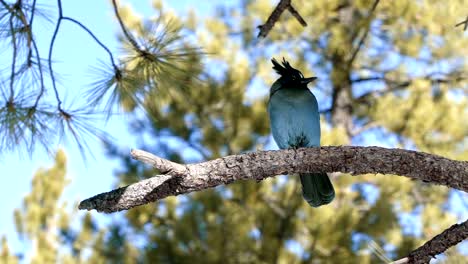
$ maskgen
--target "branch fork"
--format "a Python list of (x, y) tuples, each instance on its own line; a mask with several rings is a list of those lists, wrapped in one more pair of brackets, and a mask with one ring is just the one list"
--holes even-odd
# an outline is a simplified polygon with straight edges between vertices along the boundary
[(304, 27), (308, 26), (306, 22), (296, 9), (292, 6), (291, 1), (292, 0), (281, 0), (270, 15), (265, 23), (266, 24), (260, 25), (258, 26), (259, 30), (258, 37), (266, 37), (271, 29), (272, 29), (274, 25), (279, 19), (282, 13), (286, 10), (288, 10), (298, 21), (303, 27)]

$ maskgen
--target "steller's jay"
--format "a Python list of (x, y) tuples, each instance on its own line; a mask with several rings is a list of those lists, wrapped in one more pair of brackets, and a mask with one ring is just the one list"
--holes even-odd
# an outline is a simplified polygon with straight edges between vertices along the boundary
[[(284, 58), (281, 66), (276, 60), (272, 58), (273, 68), (281, 77), (274, 82), (270, 90), (270, 98), (268, 104), (268, 110), (273, 137), (280, 149), (319, 146), (321, 133), (320, 128), (320, 120), (317, 101), (314, 95), (307, 87), (308, 83), (314, 81), (317, 77), (304, 78), (303, 74), (298, 70), (291, 67), (289, 63)], [(313, 207), (317, 207), (331, 202), (335, 196), (335, 192), (332, 184), (326, 173), (299, 173), (300, 177), (304, 199)]]

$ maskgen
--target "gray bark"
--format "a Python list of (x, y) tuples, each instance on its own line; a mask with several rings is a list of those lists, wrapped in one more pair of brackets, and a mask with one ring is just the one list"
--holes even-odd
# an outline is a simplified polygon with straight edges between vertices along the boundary
[(94, 209), (107, 213), (125, 210), (162, 199), (166, 197), (202, 190), (224, 184), (229, 184), (235, 181), (248, 179), (260, 181), (268, 177), (283, 174), (293, 174), (303, 172), (341, 172), (353, 175), (368, 174), (387, 174), (404, 176), (422, 181), (446, 186), (468, 192), (468, 162), (451, 160), (446, 158), (431, 154), (401, 149), (389, 149), (378, 147), (328, 146), (317, 148), (307, 148), (272, 151), (262, 151), (230, 156), (200, 163), (183, 165), (168, 161), (141, 150), (132, 150), (133, 158), (149, 164), (160, 171), (162, 175), (156, 176), (110, 192), (100, 194), (81, 202), (78, 208), (90, 210)]

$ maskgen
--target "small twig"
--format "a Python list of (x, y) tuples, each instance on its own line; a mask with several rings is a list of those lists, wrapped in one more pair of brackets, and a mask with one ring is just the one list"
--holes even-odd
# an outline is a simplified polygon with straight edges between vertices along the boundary
[(420, 247), (412, 251), (409, 256), (391, 263), (394, 264), (401, 264), (405, 263), (412, 264), (422, 264), (429, 263), (432, 258), (435, 258), (435, 256), (444, 252), (449, 248), (455, 245), (468, 238), (468, 219), (464, 222), (459, 224), (455, 224), (441, 233), (437, 235)]
[(355, 136), (365, 131), (379, 126), (380, 125), (376, 122), (371, 121), (358, 128), (353, 128), (351, 132), (350, 132), (352, 136)]
[(28, 55), (28, 64), (30, 64), (30, 62), (32, 55), (32, 49), (31, 44), (33, 36), (32, 34), (32, 30), (30, 26), (30, 23), (28, 23), (26, 16), (22, 9), (22, 3), (21, 1), (17, 1), (17, 2), (14, 6), (14, 8), (17, 12), (16, 16), (17, 16), (20, 21), (22, 22), (23, 26), (20, 31), (23, 31), (27, 33), (27, 37)]
[[(376, 76), (376, 77), (361, 78), (352, 80), (352, 83), (368, 81), (381, 81), (387, 84), (386, 89), (380, 90), (373, 90), (365, 93), (354, 99), (358, 102), (362, 103), (366, 101), (373, 96), (380, 96), (385, 94), (391, 92), (397, 91), (405, 88), (412, 84), (415, 80), (407, 80), (401, 81), (397, 80), (393, 80), (386, 77), (385, 76), (381, 77)], [(445, 76), (445, 78), (432, 78), (432, 76), (436, 74), (433, 73), (419, 78), (429, 81), (433, 84), (457, 82), (462, 81), (468, 79), (464, 76)]]
[(117, 19), (124, 34), (127, 39), (136, 50), (141, 50), (140, 46), (138, 44), (134, 38), (131, 34), (127, 29), (119, 13), (118, 8), (116, 1), (117, 0), (112, 0), (112, 2), (114, 10), (115, 15)]
[(63, 20), (67, 20), (76, 24), (79, 26), (89, 34), (108, 54), (110, 58), (110, 60), (114, 68), (114, 69), (118, 69), (118, 68), (116, 64), (112, 53), (108, 47), (100, 41), (94, 33), (79, 21), (70, 17), (64, 17), (66, 16), (62, 17)]
[(282, 13), (287, 9), (299, 22), (303, 27), (307, 26), (306, 22), (293, 6), (291, 4), (291, 0), (281, 0), (270, 15), (264, 25), (259, 25), (258, 27), (260, 30), (257, 37), (266, 37), (271, 29), (272, 29), (274, 25), (279, 19)]
[(34, 38), (32, 40), (33, 47), (35, 51), (36, 55), (36, 57), (39, 69), (40, 82), (41, 86), (40, 91), (38, 95), (34, 104), (33, 108), (36, 108), (38, 104), (40, 99), (44, 93), (45, 90), (44, 79), (42, 68), (42, 64), (37, 45)]
[(55, 29), (53, 34), (49, 48), (48, 60), (48, 64), (50, 73), (50, 77), (52, 82), (52, 84), (57, 102), (57, 109), (62, 110), (61, 106), (62, 102), (59, 96), (59, 95), (54, 74), (52, 64), (52, 56), (53, 48), (55, 41), (56, 37), (58, 33), (63, 16), (62, 5), (61, 0), (57, 0), (59, 14)]
[(131, 156), (135, 159), (152, 166), (157, 169), (163, 174), (169, 174), (173, 176), (182, 176), (187, 173), (187, 168), (183, 165), (161, 158), (148, 152), (142, 150), (138, 150), (134, 149), (135, 150), (131, 150)]
[[(55, 94), (56, 99), (58, 103), (58, 109), (62, 112), (61, 104), (62, 104), (61, 100), (59, 96), (58, 90), (56, 86), (56, 82), (54, 74), (52, 67), (52, 56), (53, 48), (62, 20), (66, 20), (76, 24), (88, 33), (108, 54), (113, 67), (116, 72), (119, 70), (117, 66), (112, 53), (109, 48), (100, 41), (94, 33), (83, 24), (77, 20), (70, 17), (63, 16), (62, 5), (61, 0), (57, 0), (59, 14), (55, 29), (50, 43), (48, 61), (50, 74)], [(42, 89), (36, 100), (36, 105), (43, 93)]]
[(468, 15), (466, 19), (466, 20), (463, 21), (455, 25), (455, 27), (457, 27), (463, 25), (464, 25), (463, 28), (464, 31), (468, 29)]
[(400, 259), (392, 262), (388, 264), (405, 264), (409, 262), (408, 256), (407, 258), (406, 256), (405, 258)]
[(32, 30), (32, 26), (34, 17), (36, 4), (36, 0), (33, 0), (31, 11), (31, 16), (29, 21), (29, 25), (31, 32)]
[(385, 80), (385, 77), (381, 77), (375, 76), (377, 77), (366, 77), (353, 79), (352, 78), (351, 83), (355, 84), (354, 83), (366, 82), (371, 81), (380, 81)]
[(306, 27), (307, 25), (307, 23), (306, 22), (298, 12), (292, 5), (293, 4), (289, 4), (289, 6), (287, 8), (290, 13), (296, 18), (303, 27)]
[(17, 55), (16, 36), (16, 32), (13, 23), (14, 11), (12, 11), (9, 21), (10, 25), (10, 29), (12, 34), (12, 38), (13, 52), (11, 71), (10, 80), (10, 89), (9, 102), (13, 102), (14, 92), (15, 70), (16, 66)]
[(3, 0), (0, 0), (0, 2), (4, 7), (4, 8), (8, 9), (9, 12), (11, 12), (11, 10), (10, 5)]
[(281, 15), (287, 8), (290, 4), (290, 0), (281, 0), (270, 15), (265, 23), (265, 24), (257, 26), (260, 30), (257, 37), (266, 37), (269, 32), (273, 27), (275, 23), (279, 20), (279, 18)]
[[(30, 40), (30, 42), (33, 42), (34, 40), (32, 33), (32, 28), (36, 5), (36, 0), (34, 0), (32, 4), (30, 20), (29, 19), (28, 29), (28, 33)], [(28, 60), (28, 62), (30, 62), (32, 57), (32, 50), (31, 45), (29, 45)], [(34, 42), (33, 45), (35, 45)]]

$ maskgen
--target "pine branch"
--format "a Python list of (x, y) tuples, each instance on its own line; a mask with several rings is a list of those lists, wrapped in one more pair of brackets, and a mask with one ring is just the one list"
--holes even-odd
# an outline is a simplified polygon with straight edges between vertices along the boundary
[(225, 157), (201, 163), (182, 165), (161, 158), (141, 150), (133, 150), (131, 154), (134, 159), (141, 161), (152, 166), (162, 174), (110, 192), (97, 195), (81, 202), (79, 209), (95, 210), (109, 213), (128, 209), (172, 196), (211, 188), (224, 184), (229, 184), (239, 180), (245, 180), (249, 179), (258, 181), (281, 174), (291, 174), (301, 172), (341, 172), (355, 175), (371, 173), (394, 174), (446, 186), (468, 192), (468, 162), (452, 160), (432, 154), (401, 149), (389, 149), (378, 147), (329, 146), (318, 148), (303, 148), (295, 150), (263, 151)]
[(96, 35), (82, 23), (74, 18), (68, 17), (63, 16), (62, 19), (65, 20), (69, 21), (79, 26), (80, 27), (90, 35), (96, 43), (104, 49), (108, 54), (113, 67), (116, 72), (118, 69), (114, 58), (112, 53), (108, 47), (102, 42), (98, 39)]
[(368, 100), (376, 96), (381, 96), (390, 92), (399, 91), (408, 87), (413, 84), (414, 80), (421, 79), (428, 81), (432, 84), (448, 84), (456, 82), (460, 82), (468, 79), (462, 72), (454, 72), (449, 75), (442, 77), (435, 78), (434, 75), (437, 75), (439, 73), (432, 73), (427, 75), (412, 79), (404, 80), (396, 80), (388, 78), (385, 76), (380, 76), (366, 77), (354, 79), (350, 82), (354, 83), (372, 81), (379, 81), (385, 83), (386, 87), (382, 90), (374, 90), (366, 92), (354, 99), (359, 103), (368, 103)]
[(31, 9), (31, 14), (29, 22), (30, 31), (32, 32), (32, 27), (34, 19), (35, 12), (36, 6), (36, 0), (33, 0), (32, 6)]
[(468, 238), (468, 219), (466, 221), (460, 224), (455, 224), (430, 240), (420, 247), (410, 253), (409, 256), (396, 261), (390, 264), (418, 264), (429, 263), (432, 258), (435, 258), (435, 256), (444, 252), (449, 248), (455, 245)]
[(61, 106), (62, 102), (59, 95), (56, 83), (55, 75), (53, 70), (52, 63), (52, 59), (53, 49), (56, 37), (57, 37), (58, 33), (63, 17), (62, 5), (61, 0), (57, 0), (58, 12), (58, 16), (54, 31), (51, 40), (49, 47), (48, 60), (48, 66), (49, 68), (52, 85), (57, 103), (57, 107), (60, 112), (62, 110)]
[(257, 37), (266, 37), (271, 29), (272, 29), (274, 25), (279, 19), (282, 13), (287, 9), (299, 22), (303, 27), (307, 26), (307, 24), (300, 14), (297, 11), (292, 5), (290, 0), (281, 0), (270, 15), (265, 23), (265, 24), (258, 26), (259, 30), (260, 29), (259, 33)]
[(13, 23), (13, 19), (14, 15), (12, 14), (10, 17), (9, 21), (12, 35), (12, 44), (13, 50), (12, 61), (10, 79), (10, 89), (9, 102), (12, 102), (14, 95), (14, 89), (15, 73), (17, 58), (18, 49), (16, 41), (16, 33), (14, 29)]
[(138, 44), (133, 36), (128, 30), (125, 25), (119, 13), (118, 7), (116, 1), (117, 0), (112, 0), (113, 10), (114, 8), (114, 13), (118, 21), (123, 33), (126, 38), (131, 44), (134, 48), (136, 50), (141, 50), (140, 46)]
[(468, 27), (468, 15), (467, 17), (464, 21), (460, 21), (462, 22), (456, 24), (455, 27), (462, 26), (463, 24), (463, 30), (466, 31)]
[(74, 18), (68, 17), (63, 15), (62, 3), (61, 0), (57, 0), (58, 16), (53, 35), (52, 36), (49, 48), (48, 62), (50, 74), (51, 79), (54, 92), (57, 102), (58, 106), (57, 107), (59, 112), (62, 112), (63, 110), (61, 106), (62, 102), (59, 95), (58, 90), (56, 86), (56, 82), (52, 65), (52, 56), (54, 44), (60, 28), (61, 23), (63, 20), (72, 22), (77, 25), (89, 34), (97, 44), (103, 48), (108, 54), (114, 70), (116, 72), (120, 71), (116, 64), (112, 53), (108, 47), (99, 40), (95, 34), (82, 23)]
[[(62, 108), (62, 103), (56, 81), (56, 74), (53, 70), (53, 50), (63, 20), (68, 21), (77, 25), (84, 30), (108, 53), (115, 75), (120, 72), (114, 60), (113, 55), (108, 47), (103, 44), (92, 31), (79, 21), (64, 15), (61, 0), (57, 0), (57, 16), (52, 37), (49, 44), (47, 61), (43, 62), (40, 55), (38, 46), (33, 35), (33, 25), (34, 17), (43, 13), (36, 7), (36, 1), (17, 1), (13, 4), (9, 4), (4, 1), (0, 0), (0, 7), (3, 26), (6, 28), (1, 36), (12, 40), (12, 55), (11, 72), (9, 79), (9, 92), (3, 91), (4, 87), (0, 86), (1, 99), (6, 102), (0, 109), (0, 123), (1, 145), (0, 150), (8, 150), (18, 148), (20, 144), (25, 144), (30, 154), (37, 143), (41, 143), (48, 151), (54, 139), (69, 134), (75, 139), (81, 152), (86, 144), (82, 142), (82, 136), (95, 136), (99, 139), (107, 138), (106, 134), (95, 128), (87, 120), (90, 116), (100, 114), (79, 109), (71, 110)], [(41, 104), (41, 100), (46, 92), (45, 79), (45, 72), (50, 74), (53, 90), (57, 103), (56, 109), (52, 110), (50, 104)], [(39, 89), (31, 93), (23, 88), (19, 81), (31, 81), (31, 86), (36, 90), (35, 83), (38, 79)], [(22, 59), (26, 54), (26, 60)], [(48, 72), (46, 68), (48, 63)]]
[(38, 107), (39, 101), (43, 95), (45, 90), (44, 77), (42, 64), (38, 47), (37, 46), (35, 39), (33, 37), (32, 41), (33, 47), (35, 52), (38, 68), (40, 84), (40, 90), (35, 100), (33, 107), (35, 109)]

